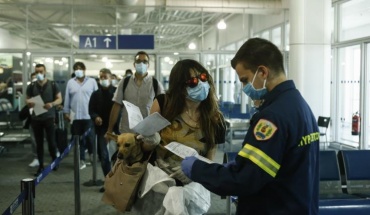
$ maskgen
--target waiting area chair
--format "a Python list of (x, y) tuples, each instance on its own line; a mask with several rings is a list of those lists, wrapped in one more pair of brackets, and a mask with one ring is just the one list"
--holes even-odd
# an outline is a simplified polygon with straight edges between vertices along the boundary
[(318, 124), (320, 135), (320, 137), (325, 136), (324, 148), (326, 148), (326, 146), (328, 142), (327, 136), (327, 132), (330, 122), (330, 117), (326, 117), (320, 116), (318, 118)]
[(347, 199), (360, 198), (353, 195), (350, 195), (343, 192), (340, 175), (340, 173), (337, 156), (336, 151), (332, 150), (326, 151), (320, 151), (320, 161), (319, 165), (320, 179), (320, 199)]
[(341, 150), (344, 166), (345, 176), (347, 187), (347, 191), (349, 194), (356, 195), (366, 198), (370, 198), (370, 150)]

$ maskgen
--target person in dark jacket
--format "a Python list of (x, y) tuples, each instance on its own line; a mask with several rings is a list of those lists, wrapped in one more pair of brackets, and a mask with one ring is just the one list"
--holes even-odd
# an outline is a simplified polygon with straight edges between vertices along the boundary
[[(107, 144), (109, 144), (104, 136), (107, 131), (109, 122), (110, 111), (112, 108), (114, 102), (112, 100), (114, 93), (116, 89), (111, 83), (111, 70), (104, 68), (100, 70), (99, 77), (99, 89), (92, 93), (89, 103), (89, 114), (95, 126), (95, 132), (97, 137), (98, 155), (101, 162), (101, 166), (105, 177), (111, 170), (111, 166)], [(101, 188), (100, 192), (104, 192), (104, 188)], [(115, 131), (118, 132), (117, 125)]]
[(253, 214), (296, 215), (296, 214), (313, 215), (318, 214), (319, 184), (319, 131), (317, 126), (316, 119), (309, 106), (296, 88), (292, 80), (287, 80), (283, 65), (283, 56), (277, 47), (266, 39), (254, 38), (244, 43), (230, 63), (235, 70), (244, 86), (243, 91), (253, 100), (261, 100), (257, 113), (255, 113), (250, 121), (250, 126), (243, 143), (243, 147), (238, 153), (235, 160), (224, 165), (218, 164), (209, 164), (193, 157), (186, 157), (182, 162), (182, 170), (190, 179), (201, 184), (214, 193), (221, 195), (238, 196), (237, 215)]
[[(27, 98), (26, 102), (29, 108), (34, 108), (32, 115), (31, 125), (33, 130), (36, 142), (37, 155), (39, 162), (39, 167), (37, 171), (34, 175), (39, 176), (43, 172), (44, 168), (44, 134), (46, 134), (46, 138), (48, 143), (49, 153), (53, 161), (56, 159), (57, 151), (56, 153), (55, 134), (55, 129), (54, 125), (55, 119), (55, 106), (61, 104), (62, 100), (62, 96), (58, 86), (55, 82), (51, 81), (46, 78), (46, 69), (44, 64), (38, 64), (35, 66), (35, 70), (37, 81), (34, 82), (28, 85), (27, 90)], [(43, 101), (44, 104), (41, 108), (40, 104), (33, 102), (36, 100), (30, 99), (39, 95)], [(39, 109), (41, 109), (45, 112), (41, 113), (37, 113), (34, 111)], [(55, 171), (58, 167), (54, 167)]]

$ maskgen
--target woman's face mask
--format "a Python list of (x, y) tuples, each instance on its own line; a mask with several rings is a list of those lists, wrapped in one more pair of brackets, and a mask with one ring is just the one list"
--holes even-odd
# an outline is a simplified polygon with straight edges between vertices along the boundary
[(100, 79), (100, 85), (103, 87), (109, 87), (110, 85), (110, 80), (106, 79), (102, 79), (101, 81)]
[(84, 75), (83, 70), (77, 70), (74, 72), (77, 78), (81, 78), (85, 76)]
[(253, 85), (255, 78), (258, 72), (258, 68), (257, 70), (252, 81), (252, 82), (247, 83), (245, 87), (243, 88), (243, 92), (253, 100), (260, 100), (267, 92), (267, 90), (265, 86), (266, 82), (266, 79), (264, 82), (263, 88), (259, 89), (255, 89)]
[(204, 81), (199, 81), (198, 85), (192, 88), (191, 87), (187, 87), (186, 89), (188, 94), (187, 98), (188, 98), (193, 101), (198, 102), (200, 102), (206, 99), (209, 93), (210, 86), (208, 82), (207, 81), (203, 82)]

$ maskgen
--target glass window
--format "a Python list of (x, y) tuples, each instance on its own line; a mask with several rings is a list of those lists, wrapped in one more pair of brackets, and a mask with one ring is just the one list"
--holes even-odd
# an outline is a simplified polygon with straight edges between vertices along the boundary
[(340, 48), (339, 53), (338, 67), (339, 71), (338, 81), (339, 97), (338, 95), (339, 132), (338, 130), (339, 138), (339, 142), (356, 147), (360, 146), (359, 145), (359, 135), (352, 135), (352, 116), (359, 112), (360, 104), (360, 92), (361, 54), (361, 50), (359, 45)]
[(287, 23), (285, 27), (285, 51), (289, 51), (290, 47), (289, 44), (290, 38), (289, 34), (290, 36), (290, 23)]
[(280, 26), (273, 29), (272, 30), (272, 36), (271, 40), (273, 44), (274, 43), (279, 49), (283, 48), (281, 46), (281, 27)]
[[(18, 93), (23, 94), (23, 59), (21, 53), (0, 53), (0, 99), (4, 102), (11, 104), (10, 106), (6, 106), (13, 110), (17, 109), (19, 104), (19, 100)], [(2, 109), (5, 110), (5, 108)]]
[(342, 41), (360, 38), (370, 36), (370, 1), (366, 0), (353, 0), (344, 3), (340, 5), (340, 12), (341, 16), (339, 18), (340, 23), (339, 30), (339, 40)]
[(261, 35), (261, 38), (263, 38), (267, 40), (270, 40), (270, 32), (268, 31), (263, 31)]

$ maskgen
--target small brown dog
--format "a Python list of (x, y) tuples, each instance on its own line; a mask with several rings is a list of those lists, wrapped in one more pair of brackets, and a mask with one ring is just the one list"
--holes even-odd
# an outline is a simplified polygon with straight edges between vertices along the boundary
[(117, 158), (120, 159), (124, 160), (128, 166), (130, 166), (135, 163), (138, 162), (142, 161), (143, 157), (142, 143), (142, 141), (136, 139), (137, 135), (138, 134), (130, 133), (123, 133), (119, 135), (112, 134), (110, 133), (106, 133), (109, 138), (114, 140), (117, 144), (118, 153), (117, 154)]

